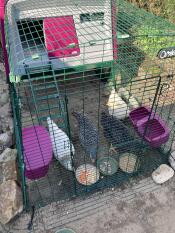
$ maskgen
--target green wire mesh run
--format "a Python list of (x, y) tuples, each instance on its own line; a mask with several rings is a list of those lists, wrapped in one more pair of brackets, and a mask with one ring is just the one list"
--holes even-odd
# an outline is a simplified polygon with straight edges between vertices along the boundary
[[(168, 158), (174, 139), (174, 97), (175, 93), (174, 86), (174, 57), (163, 59), (158, 58), (159, 50), (171, 48), (175, 45), (174, 35), (175, 27), (171, 20), (153, 14), (121, 0), (116, 1), (116, 13), (110, 10), (115, 1), (88, 1), (81, 0), (64, 2), (52, 0), (48, 1), (13, 1), (7, 2), (6, 11), (6, 37), (11, 71), (10, 76), (13, 83), (11, 84), (13, 108), (15, 117), (17, 144), (19, 155), (19, 162), (25, 206), (29, 204), (39, 207), (58, 200), (64, 201), (76, 196), (84, 196), (96, 191), (111, 187), (120, 185), (134, 177), (147, 176), (161, 164), (168, 162)], [(24, 172), (27, 164), (23, 139), (23, 128), (41, 126), (49, 133), (48, 117), (66, 134), (69, 139), (64, 145), (64, 150), (68, 145), (69, 153), (62, 162), (58, 156), (53, 156), (50, 162), (45, 176), (34, 179), (29, 179)], [(133, 109), (142, 106), (149, 107), (151, 112), (159, 115), (170, 130), (170, 136), (168, 141), (157, 148), (153, 148), (149, 143), (144, 140), (144, 135), (140, 136), (131, 123), (128, 116)], [(56, 19), (61, 14), (63, 9), (67, 16), (73, 14), (75, 23), (73, 29), (70, 23), (73, 17), (67, 18), (63, 29), (55, 25)], [(61, 47), (50, 49), (46, 32), (49, 24), (53, 41)], [(35, 135), (38, 142), (42, 136), (36, 133), (33, 137), (29, 138), (28, 142), (34, 141)], [(117, 39), (117, 60), (115, 57), (114, 44)], [(65, 166), (65, 161), (71, 162), (72, 170)], [(80, 133), (79, 128), (85, 121), (92, 123), (87, 123), (88, 127), (83, 126)], [(114, 113), (116, 107), (120, 117), (111, 117)], [(115, 103), (116, 99), (111, 97), (114, 90), (119, 102)], [(78, 111), (82, 119), (78, 122), (75, 117)], [(90, 149), (88, 144), (93, 141), (97, 144)], [(93, 140), (84, 140), (88, 135), (92, 136)], [(54, 31), (56, 26), (58, 34), (62, 31), (58, 38)], [(88, 171), (93, 174), (87, 182)], [(118, 22), (114, 30), (113, 26), (113, 20)], [(54, 18), (53, 26), (49, 22), (50, 18)], [(106, 166), (106, 162), (111, 164), (111, 170)], [(73, 32), (74, 36), (70, 36), (68, 32)], [(144, 133), (149, 134), (147, 127)], [(67, 56), (67, 52), (71, 52), (71, 56)], [(94, 150), (96, 155), (94, 160), (93, 154)], [(55, 154), (59, 151), (58, 145)], [(52, 141), (56, 143), (57, 138)], [(115, 131), (116, 135), (112, 136)], [(61, 50), (56, 54), (57, 50)]]
[[(46, 175), (40, 179), (32, 180), (26, 178), (27, 192), (30, 204), (38, 207), (43, 206), (54, 201), (63, 201), (68, 200), (75, 196), (85, 196), (96, 191), (115, 186), (120, 186), (131, 178), (139, 176), (147, 176), (162, 163), (167, 163), (168, 157), (163, 148), (159, 150), (152, 148), (139, 137), (127, 117), (123, 122), (123, 133), (116, 135), (118, 144), (112, 148), (109, 136), (111, 128), (105, 133), (104, 128), (109, 123), (101, 123), (101, 116), (102, 112), (107, 111), (106, 101), (108, 101), (109, 96), (106, 92), (106, 86), (100, 78), (90, 70), (83, 73), (84, 81), (77, 79), (65, 82), (59, 80), (60, 75), (55, 77), (59, 86), (60, 92), (60, 96), (66, 97), (67, 101), (66, 103), (69, 120), (69, 134), (65, 126), (66, 118), (64, 118), (60, 121), (58, 117), (59, 112), (58, 103), (58, 99), (54, 95), (50, 96), (49, 91), (49, 86), (52, 94), (54, 88), (50, 85), (54, 83), (48, 75), (41, 81), (32, 80), (17, 84), (15, 88), (18, 98), (15, 103), (16, 111), (20, 109), (21, 128), (39, 124), (48, 129), (47, 121), (47, 117), (51, 117), (57, 125), (69, 135), (75, 148), (75, 152), (73, 159), (74, 172), (69, 171), (62, 166), (59, 161), (54, 158), (50, 164), (49, 169)], [(72, 115), (72, 111), (82, 111), (95, 125), (99, 132), (99, 144), (97, 154), (97, 167), (103, 157), (109, 158), (113, 158), (116, 163), (116, 169), (114, 173), (105, 175), (101, 172), (98, 182), (92, 185), (83, 185), (78, 182), (76, 175), (76, 170), (84, 163), (87, 167), (92, 163), (90, 158), (80, 144), (76, 122)], [(128, 83), (127, 87), (130, 87), (130, 93), (137, 97), (139, 103), (146, 104), (153, 108), (156, 113), (160, 110), (159, 114), (165, 119), (164, 114), (166, 115), (165, 108), (158, 108), (161, 103), (159, 98), (161, 86), (160, 77), (156, 77), (137, 80)], [(140, 92), (139, 87), (144, 88), (144, 92)], [(131, 161), (126, 159), (131, 155)], [(117, 89), (123, 86), (118, 85)], [(43, 90), (44, 86), (48, 87)], [(129, 102), (127, 107), (130, 108)], [(111, 127), (119, 127), (116, 125)], [(37, 100), (39, 97), (39, 103)], [(152, 96), (153, 100), (150, 99)], [(32, 91), (37, 90), (37, 92)]]
[[(162, 60), (157, 57), (161, 49), (172, 48), (175, 44), (175, 25), (164, 18), (153, 14), (137, 7), (125, 1), (118, 0), (117, 3), (118, 7), (117, 20), (117, 26), (118, 52), (118, 58), (119, 70), (121, 66), (122, 73), (121, 74), (123, 82), (127, 81), (137, 76), (138, 69), (143, 69), (145, 73), (152, 75), (157, 74), (164, 71), (167, 73), (174, 69), (174, 58), (170, 59), (164, 59)], [(163, 5), (160, 3), (161, 7)], [(171, 8), (171, 4), (169, 7)]]

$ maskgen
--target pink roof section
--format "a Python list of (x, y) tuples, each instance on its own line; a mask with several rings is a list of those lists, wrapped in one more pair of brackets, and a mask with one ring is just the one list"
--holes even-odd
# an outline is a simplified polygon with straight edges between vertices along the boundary
[(47, 48), (49, 57), (55, 58), (53, 57), (62, 58), (67, 57), (76, 56), (80, 55), (80, 50), (77, 35), (74, 21), (73, 16), (60, 16), (62, 17), (50, 18), (46, 18), (43, 20), (43, 24), (45, 40), (46, 48)]
[(9, 69), (8, 58), (6, 48), (5, 36), (4, 23), (4, 13), (5, 11), (4, 6), (5, 8), (4, 4), (4, 0), (0, 0), (0, 39), (2, 44), (4, 59), (6, 74), (7, 78), (9, 75)]

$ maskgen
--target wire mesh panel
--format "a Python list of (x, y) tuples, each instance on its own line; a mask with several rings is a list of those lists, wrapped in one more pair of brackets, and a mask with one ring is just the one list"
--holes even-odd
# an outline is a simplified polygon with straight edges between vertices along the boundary
[[(125, 87), (125, 82), (139, 76), (142, 77), (151, 77), (160, 74), (162, 78), (161, 81), (163, 85), (160, 97), (156, 104), (156, 110), (166, 121), (172, 131), (174, 130), (172, 127), (174, 123), (173, 118), (174, 99), (173, 97), (174, 83), (173, 79), (174, 75), (174, 45), (175, 41), (174, 32), (174, 15), (170, 12), (175, 6), (173, 1), (155, 1), (150, 3), (149, 1), (136, 1), (132, 0), (128, 2), (135, 3), (132, 5), (125, 1), (118, 1), (117, 27), (118, 37), (118, 55), (119, 71), (118, 78)], [(166, 147), (166, 151), (171, 149), (171, 143)], [(143, 87), (139, 90), (144, 91)], [(149, 98), (153, 100), (153, 96)], [(139, 5), (140, 9), (137, 9)], [(147, 106), (147, 103), (143, 104)]]
[[(27, 165), (26, 169), (30, 168), (31, 176), (28, 176), (25, 172), (30, 202), (36, 205), (44, 205), (52, 201), (68, 199), (76, 195), (84, 195), (93, 191), (119, 184), (131, 177), (140, 174), (148, 174), (152, 171), (159, 165), (167, 160), (167, 156), (159, 152), (156, 148), (152, 148), (150, 144), (144, 141), (142, 137), (138, 135), (127, 116), (132, 108), (132, 104), (123, 102), (115, 109), (115, 98), (109, 102), (111, 96), (106, 91), (106, 85), (100, 77), (91, 70), (75, 74), (76, 78), (68, 81), (61, 79), (61, 74), (55, 77), (59, 87), (59, 97), (55, 95), (53, 87), (50, 89), (52, 94), (51, 96), (45, 91), (54, 83), (49, 76), (41, 81), (26, 81), (15, 86), (18, 94), (21, 112), (21, 124), (23, 129), (28, 127), (41, 125), (50, 132), (50, 137), (54, 136), (53, 146), (54, 158), (49, 163), (49, 167), (43, 175), (39, 171), (39, 178), (32, 168), (32, 162), (24, 160)], [(146, 103), (151, 109), (153, 105), (152, 96), (156, 102), (159, 95), (160, 85), (160, 78), (156, 76), (151, 78), (135, 80), (126, 84), (131, 89), (130, 93), (137, 93), (137, 100), (135, 100), (139, 106), (141, 102)], [(35, 135), (38, 140), (40, 147), (42, 147), (42, 140), (46, 140), (44, 134), (40, 135), (36, 132), (32, 137), (28, 136), (28, 142), (32, 147)], [(61, 111), (59, 107), (60, 99), (65, 108), (62, 116), (59, 117)], [(138, 90), (140, 85), (144, 86), (145, 90), (143, 93)], [(67, 139), (58, 130), (60, 129), (67, 134)], [(117, 84), (117, 90), (122, 91), (122, 86)], [(63, 157), (65, 151), (68, 145), (68, 154)], [(52, 123), (48, 123), (48, 117), (52, 119)], [(112, 105), (113, 113), (109, 112)], [(45, 171), (44, 165), (40, 170)], [(40, 148), (43, 156), (45, 152)], [(68, 118), (63, 114), (67, 112)], [(35, 163), (40, 163), (38, 158)], [(31, 149), (35, 154), (35, 148)], [(23, 136), (23, 147), (25, 138)], [(46, 146), (49, 147), (49, 141)], [(71, 167), (68, 166), (70, 161)], [(37, 93), (33, 91), (37, 89)], [(122, 106), (126, 105), (126, 109)], [(62, 142), (64, 150), (62, 150)], [(39, 103), (36, 99), (39, 98)], [(57, 147), (55, 151), (54, 147)]]
[(23, 192), (26, 203), (28, 198), (30, 204), (40, 206), (58, 200), (65, 200), (79, 195), (83, 195), (105, 188), (120, 184), (132, 177), (141, 176), (147, 176), (161, 164), (168, 162), (168, 158), (174, 139), (174, 121), (173, 116), (174, 102), (173, 98), (174, 94), (174, 62), (175, 50), (173, 46), (175, 42), (174, 37), (175, 26), (172, 20), (165, 19), (163, 15), (157, 16), (153, 14), (121, 0), (116, 1), (103, 0), (93, 1), (75, 0), (57, 1), (53, 0), (47, 1), (9, 0), (6, 6), (6, 37), (11, 71), (10, 76), (12, 92), (13, 108), (17, 124), (16, 131), (20, 161)]

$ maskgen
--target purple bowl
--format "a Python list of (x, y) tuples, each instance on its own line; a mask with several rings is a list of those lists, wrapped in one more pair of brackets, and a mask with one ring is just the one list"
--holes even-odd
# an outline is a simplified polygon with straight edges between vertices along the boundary
[(137, 127), (138, 122), (144, 118), (146, 117), (150, 117), (149, 116), (151, 112), (152, 111), (148, 108), (143, 106), (138, 108), (137, 108), (131, 111), (129, 115), (129, 117), (133, 125), (133, 126)]
[(29, 170), (25, 169), (25, 175), (28, 179), (32, 180), (39, 179), (45, 176), (46, 176), (47, 173), (49, 169), (49, 165), (45, 166), (42, 166), (37, 169), (33, 170)]
[(150, 108), (142, 106), (130, 112), (129, 116), (132, 123), (135, 129), (141, 137), (145, 138), (143, 139), (150, 143), (151, 146), (156, 148), (160, 146), (168, 141), (170, 132), (166, 124), (158, 115), (153, 112), (151, 113), (151, 112)]
[(166, 125), (160, 118), (160, 117), (155, 116), (155, 117), (148, 120), (148, 118), (146, 117), (142, 120), (140, 121), (137, 129), (139, 134), (144, 137), (145, 140), (150, 143), (151, 146), (156, 148), (160, 146), (168, 141), (170, 132)]
[(33, 126), (31, 127), (23, 128), (22, 132), (23, 146), (24, 152), (25, 172), (25, 176), (30, 179), (37, 179), (41, 178), (47, 174), (49, 167), (49, 165), (52, 159), (52, 146), (50, 137), (48, 132), (44, 127), (40, 126)]

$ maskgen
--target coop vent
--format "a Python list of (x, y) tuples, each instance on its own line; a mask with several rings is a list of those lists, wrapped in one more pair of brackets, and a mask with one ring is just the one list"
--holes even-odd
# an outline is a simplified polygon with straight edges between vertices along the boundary
[(96, 21), (103, 21), (104, 19), (104, 12), (98, 12), (94, 13), (90, 14), (91, 13), (80, 14), (80, 19), (81, 23), (89, 22)]

